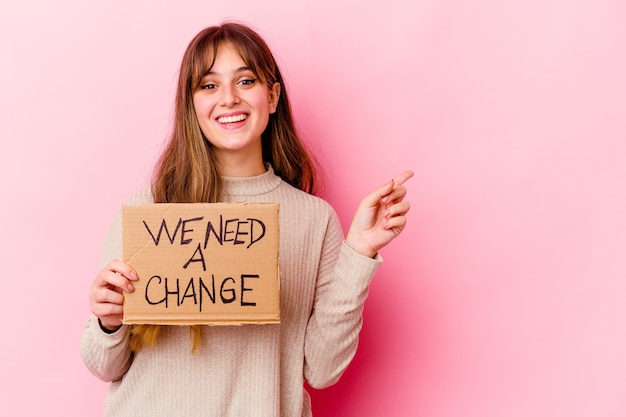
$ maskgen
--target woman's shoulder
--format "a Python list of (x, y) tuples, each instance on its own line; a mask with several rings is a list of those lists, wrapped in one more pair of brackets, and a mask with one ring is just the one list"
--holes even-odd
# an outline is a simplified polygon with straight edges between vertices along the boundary
[(281, 206), (286, 203), (295, 205), (301, 211), (313, 212), (320, 216), (336, 216), (335, 211), (331, 204), (321, 197), (308, 193), (290, 185), (287, 182), (283, 181), (281, 187), (288, 198), (285, 201), (281, 202)]
[(154, 203), (154, 200), (152, 192), (152, 188), (149, 184), (136, 191), (128, 197), (124, 203), (126, 205), (135, 205), (150, 204)]

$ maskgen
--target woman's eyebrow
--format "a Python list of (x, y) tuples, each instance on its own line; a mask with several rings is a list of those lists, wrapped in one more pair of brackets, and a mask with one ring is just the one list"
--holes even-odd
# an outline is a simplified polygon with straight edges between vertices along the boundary
[[(246, 66), (243, 66), (238, 68), (232, 73), (237, 74), (250, 70), (250, 68)], [(211, 75), (219, 76), (222, 75), (222, 74), (218, 72), (211, 69), (210, 69), (205, 72), (204, 76)]]

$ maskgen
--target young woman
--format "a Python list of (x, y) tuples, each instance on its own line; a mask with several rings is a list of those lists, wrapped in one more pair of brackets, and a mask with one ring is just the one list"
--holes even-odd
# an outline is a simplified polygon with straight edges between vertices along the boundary
[(345, 240), (336, 213), (326, 202), (315, 196), (315, 167), (295, 129), (282, 76), (267, 45), (255, 32), (243, 25), (231, 23), (202, 30), (187, 47), (181, 66), (176, 99), (174, 128), (169, 143), (157, 165), (152, 186), (135, 193), (126, 204), (197, 202), (279, 202), (281, 324), (234, 326), (189, 326), (122, 325), (123, 293), (134, 291), (133, 282), (139, 278), (132, 268), (120, 260), (122, 235), (120, 215), (114, 222), (103, 246), (103, 267), (92, 284), (90, 303), (93, 315), (88, 321), (81, 344), (81, 353), (86, 366), (102, 380), (111, 382), (105, 403), (106, 416), (141, 416), (288, 417), (311, 416), (310, 399), (303, 386), (305, 379), (312, 387), (323, 388), (336, 382), (355, 354), (368, 285), (381, 261), (377, 252), (403, 230), (409, 204), (403, 200), (407, 189), (401, 184), (413, 175), (409, 170), (373, 192), (361, 202)]

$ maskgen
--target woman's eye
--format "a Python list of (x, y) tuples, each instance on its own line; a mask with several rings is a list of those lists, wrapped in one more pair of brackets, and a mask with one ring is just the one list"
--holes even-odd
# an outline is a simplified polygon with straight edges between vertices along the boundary
[(242, 85), (252, 85), (258, 80), (254, 79), (243, 79), (238, 82)]
[(208, 90), (215, 89), (216, 87), (216, 85), (212, 83), (207, 83), (200, 86), (200, 88), (204, 90)]

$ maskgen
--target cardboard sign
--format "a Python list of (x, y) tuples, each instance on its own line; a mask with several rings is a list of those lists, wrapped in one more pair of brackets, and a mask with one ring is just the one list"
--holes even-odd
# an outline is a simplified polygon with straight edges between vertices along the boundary
[(139, 280), (133, 283), (136, 291), (124, 294), (124, 324), (219, 324), (280, 323), (278, 256), (278, 204), (248, 203), (216, 203), (212, 204), (155, 204), (123, 207), (123, 259), (136, 270)]

